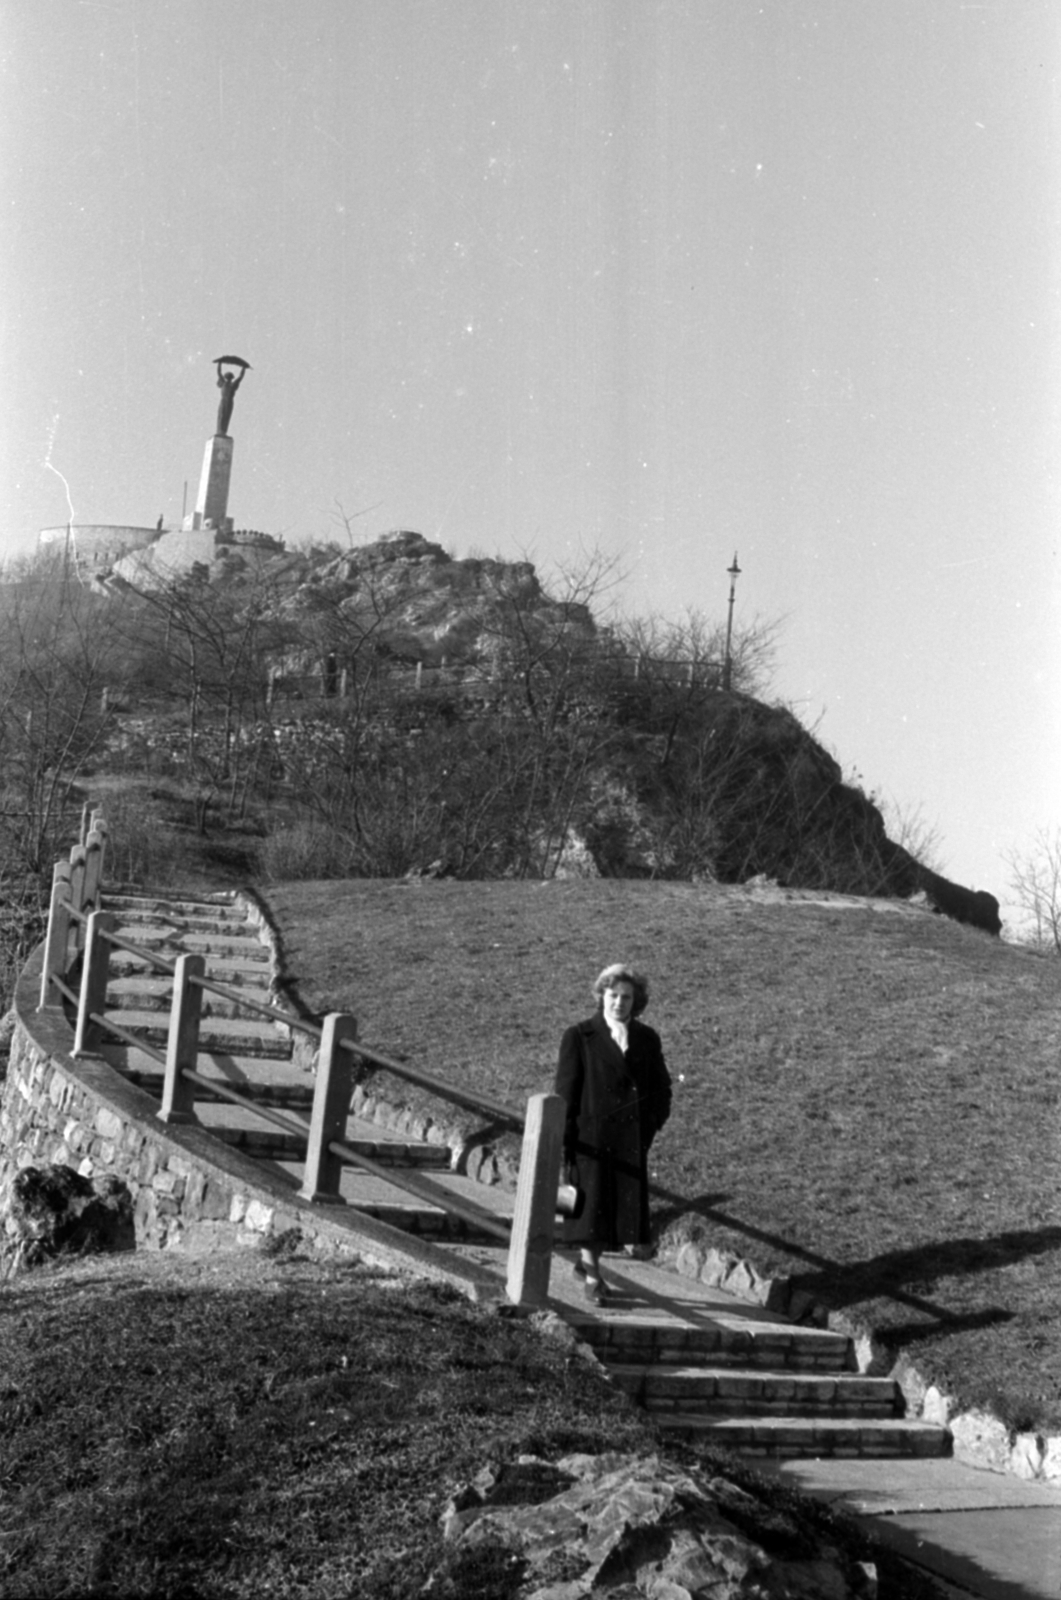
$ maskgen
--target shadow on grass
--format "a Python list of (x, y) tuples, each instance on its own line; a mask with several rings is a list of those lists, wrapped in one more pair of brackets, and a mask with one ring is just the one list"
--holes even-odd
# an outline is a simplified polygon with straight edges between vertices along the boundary
[(921, 1314), (927, 1320), (887, 1326), (888, 1342), (897, 1345), (928, 1337), (933, 1333), (975, 1329), (1010, 1321), (1015, 1313), (1005, 1308), (987, 1307), (958, 1314), (906, 1286), (995, 1270), (1061, 1248), (1061, 1226), (1001, 1233), (987, 1238), (957, 1238), (886, 1253), (861, 1261), (839, 1263), (767, 1230), (749, 1224), (719, 1208), (726, 1197), (708, 1194), (688, 1199), (653, 1184), (651, 1193), (669, 1204), (654, 1219), (662, 1227), (691, 1214), (803, 1262), (816, 1270), (792, 1272), (790, 1285), (833, 1309), (877, 1299), (889, 1299)]

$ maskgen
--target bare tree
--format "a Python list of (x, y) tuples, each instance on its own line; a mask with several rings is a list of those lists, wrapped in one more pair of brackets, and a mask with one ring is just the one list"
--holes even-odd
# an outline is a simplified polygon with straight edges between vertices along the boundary
[(943, 871), (943, 838), (941, 828), (927, 819), (921, 803), (911, 806), (905, 805), (893, 798), (876, 800), (883, 816), (888, 838), (901, 847), (922, 866), (940, 875)]
[(73, 789), (102, 742), (106, 719), (102, 707), (102, 691), (108, 681), (112, 648), (100, 601), (81, 586), (62, 562), (32, 560), (8, 571), (0, 588), (0, 827), (4, 863), (34, 874), (51, 864), (57, 831), (62, 831), (62, 813)]
[(1061, 954), (1061, 828), (1038, 828), (1031, 849), (1024, 852), (1008, 852), (1004, 857), (1011, 871), (1010, 884), (1014, 899), (1026, 918), (1023, 930), (1028, 936), (1028, 942), (1039, 948)]

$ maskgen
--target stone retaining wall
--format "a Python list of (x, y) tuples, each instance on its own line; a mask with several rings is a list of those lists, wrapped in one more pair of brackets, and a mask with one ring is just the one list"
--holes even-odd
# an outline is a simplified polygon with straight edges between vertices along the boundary
[(71, 1058), (72, 1026), (60, 1009), (37, 1010), (43, 950), (38, 948), (23, 970), (15, 995), (15, 1019), (7, 1074), (0, 1090), (0, 1185), (29, 1165), (64, 1164), (90, 1178), (111, 1174), (126, 1184), (132, 1197), (137, 1242), (148, 1246), (199, 1249), (257, 1246), (294, 1229), (322, 1252), (352, 1255), (378, 1266), (449, 1282), (479, 1300), (503, 1298), (496, 1276), (463, 1262), (451, 1262), (433, 1247), (375, 1219), (339, 1206), (327, 1207), (304, 1202), (284, 1179), (194, 1125), (163, 1124), (157, 1119), (158, 1102), (101, 1059)]

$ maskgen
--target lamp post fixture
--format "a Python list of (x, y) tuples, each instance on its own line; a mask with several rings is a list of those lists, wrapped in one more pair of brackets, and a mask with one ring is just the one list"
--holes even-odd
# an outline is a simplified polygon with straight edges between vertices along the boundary
[(725, 653), (722, 678), (722, 688), (726, 691), (731, 690), (732, 670), (732, 631), (736, 581), (741, 571), (737, 562), (737, 554), (735, 550), (732, 566), (727, 570), (730, 578), (730, 583)]

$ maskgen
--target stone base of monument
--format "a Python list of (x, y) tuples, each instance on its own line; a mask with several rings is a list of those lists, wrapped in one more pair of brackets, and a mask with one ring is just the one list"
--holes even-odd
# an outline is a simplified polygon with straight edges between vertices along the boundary
[(185, 529), (190, 531), (210, 526), (220, 531), (232, 531), (232, 521), (226, 516), (233, 457), (233, 439), (228, 435), (216, 434), (206, 442), (200, 483), (195, 510), (184, 522)]

